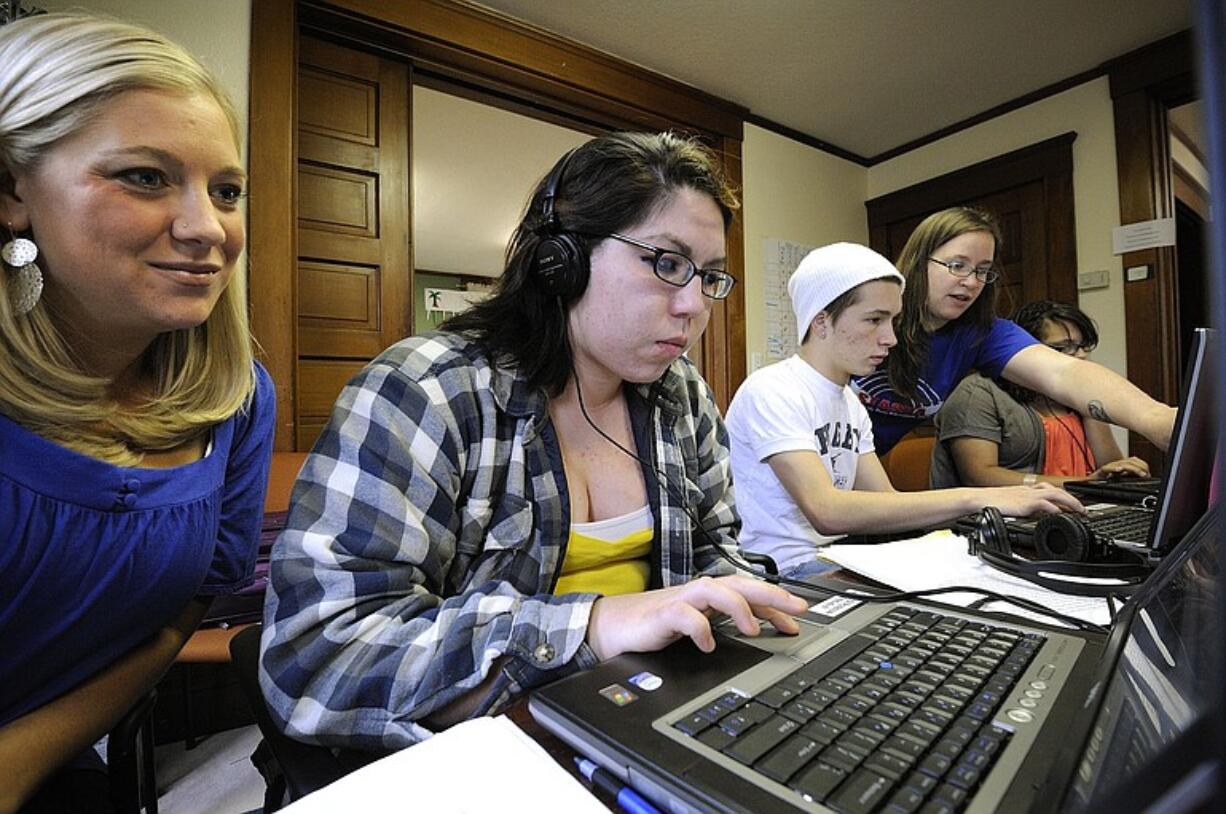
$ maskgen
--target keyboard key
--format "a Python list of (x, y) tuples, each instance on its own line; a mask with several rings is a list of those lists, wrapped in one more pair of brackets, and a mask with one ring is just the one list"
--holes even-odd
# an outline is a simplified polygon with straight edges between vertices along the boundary
[(723, 751), (734, 739), (735, 737), (718, 727), (710, 727), (698, 735), (697, 740), (709, 747), (717, 751)]
[(938, 784), (935, 779), (919, 771), (915, 771), (905, 780), (905, 785), (915, 789), (926, 795), (932, 791)]
[(780, 714), (797, 722), (803, 724), (815, 717), (821, 712), (822, 708), (816, 704), (812, 703), (804, 697), (795, 700), (780, 710)]
[(910, 720), (900, 726), (896, 733), (899, 735), (910, 738), (927, 746), (936, 740), (940, 734), (940, 731), (928, 724), (914, 720)]
[(977, 786), (981, 776), (980, 772), (967, 766), (961, 764), (953, 768), (948, 774), (947, 781), (951, 784), (969, 791), (973, 789)]
[(858, 729), (852, 729), (842, 735), (836, 743), (851, 749), (862, 752), (867, 755), (875, 751), (884, 738), (871, 732)]
[(687, 735), (694, 736), (698, 734), (709, 726), (709, 722), (700, 715), (695, 714), (674, 723), (672, 726)]
[(911, 720), (918, 720), (931, 724), (939, 730), (943, 730), (953, 719), (953, 715), (930, 706), (926, 706), (912, 714)]
[(897, 791), (890, 800), (885, 810), (889, 814), (911, 814), (919, 809), (925, 798), (920, 792), (913, 788), (905, 786)]
[(933, 799), (944, 802), (953, 807), (955, 810), (961, 807), (968, 797), (968, 792), (960, 787), (947, 783), (939, 785), (933, 794)]
[(836, 743), (827, 747), (820, 755), (820, 761), (849, 773), (857, 768), (868, 754)]
[(960, 764), (977, 771), (984, 771), (992, 762), (989, 754), (972, 748), (967, 751), (962, 757)]
[(725, 754), (747, 765), (752, 765), (773, 748), (799, 729), (799, 724), (781, 716), (775, 716), (745, 734), (724, 750)]
[(754, 766), (757, 770), (780, 783), (784, 783), (815, 758), (822, 749), (821, 745), (801, 735), (793, 735)]
[(891, 792), (895, 785), (892, 780), (869, 770), (861, 770), (851, 777), (826, 801), (829, 806), (842, 814), (868, 814), (876, 809)]
[(921, 809), (919, 814), (956, 814), (957, 808), (953, 807), (943, 800), (935, 800), (931, 800)]
[(884, 742), (882, 746), (882, 750), (902, 759), (910, 764), (913, 763), (925, 754), (926, 747), (922, 744), (912, 740), (895, 736)]
[(802, 734), (820, 743), (828, 744), (837, 739), (847, 728), (823, 720), (819, 718), (806, 725), (802, 730)]
[(820, 802), (824, 801), (846, 777), (846, 773), (834, 767), (818, 762), (801, 772), (791, 783), (792, 788), (814, 800)]
[(938, 753), (931, 753), (919, 763), (919, 771), (932, 777), (939, 779), (950, 769), (951, 765), (950, 759)]
[(955, 760), (962, 754), (965, 744), (955, 739), (945, 738), (940, 741), (934, 749), (934, 753), (943, 755), (951, 760)]
[(844, 729), (851, 727), (859, 719), (859, 715), (839, 706), (835, 706), (828, 709), (820, 715), (820, 719), (835, 724), (839, 725)]
[(756, 700), (763, 704), (776, 710), (795, 698), (798, 694), (794, 688), (786, 686), (785, 687), (782, 682), (769, 688), (756, 696)]
[(864, 763), (864, 767), (877, 773), (896, 781), (900, 780), (910, 769), (910, 763), (886, 752), (879, 752), (870, 756)]

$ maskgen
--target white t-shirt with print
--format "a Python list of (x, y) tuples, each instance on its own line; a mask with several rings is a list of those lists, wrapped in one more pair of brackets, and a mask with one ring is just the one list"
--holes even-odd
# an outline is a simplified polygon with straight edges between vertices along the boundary
[(777, 452), (816, 451), (837, 489), (853, 489), (860, 455), (874, 451), (871, 418), (852, 390), (827, 379), (797, 355), (754, 372), (737, 391), (725, 417), (730, 440), (736, 502), (743, 524), (738, 542), (747, 550), (771, 556), (782, 571), (814, 558), (816, 548), (837, 539), (819, 534), (810, 524), (766, 461)]

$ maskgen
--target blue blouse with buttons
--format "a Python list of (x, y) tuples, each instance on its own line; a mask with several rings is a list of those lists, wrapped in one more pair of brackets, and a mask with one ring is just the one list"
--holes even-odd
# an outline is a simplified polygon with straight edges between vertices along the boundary
[(213, 428), (210, 452), (199, 461), (169, 469), (115, 466), (61, 447), (0, 416), (0, 726), (43, 705), (96, 674), (173, 620), (193, 597), (231, 593), (252, 580), (273, 438), (276, 398), (268, 372), (256, 364), (256, 390), (247, 408)]

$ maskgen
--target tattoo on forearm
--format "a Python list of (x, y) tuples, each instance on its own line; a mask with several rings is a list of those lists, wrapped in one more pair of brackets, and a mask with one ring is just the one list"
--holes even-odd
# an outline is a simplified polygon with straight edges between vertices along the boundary
[(1112, 419), (1101, 402), (1097, 400), (1090, 400), (1087, 406), (1090, 417), (1097, 420), (1108, 423), (1115, 423)]

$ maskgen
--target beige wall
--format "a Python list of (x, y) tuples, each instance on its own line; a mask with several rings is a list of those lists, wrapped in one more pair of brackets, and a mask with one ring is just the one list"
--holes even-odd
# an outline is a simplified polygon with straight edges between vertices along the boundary
[[(153, 28), (184, 46), (212, 70), (229, 93), (240, 117), (240, 132), (246, 135), (249, 91), (250, 39), (251, 0), (38, 0), (37, 5), (49, 11), (85, 10), (107, 15)], [(246, 154), (246, 140), (244, 136), (243, 150)]]
[(1100, 78), (986, 122), (867, 169), (748, 124), (743, 149), (746, 256), (747, 350), (752, 364), (753, 354), (765, 352), (761, 303), (762, 241), (770, 237), (817, 245), (839, 240), (867, 242), (865, 201), (1072, 130), (1078, 134), (1074, 145), (1074, 199), (1079, 271), (1108, 269), (1111, 281), (1109, 288), (1081, 293), (1080, 304), (1100, 325), (1101, 343), (1095, 359), (1119, 372), (1126, 372), (1121, 262), (1111, 251), (1111, 228), (1120, 225), (1113, 114), (1107, 78)]
[(769, 238), (816, 246), (838, 241), (868, 242), (868, 233), (864, 204), (867, 180), (866, 168), (747, 123), (742, 148), (742, 168), (745, 263), (746, 339), (748, 370), (765, 356), (763, 292), (763, 242)]
[(1078, 271), (1109, 270), (1110, 287), (1081, 293), (1079, 306), (1098, 322), (1101, 343), (1093, 358), (1120, 373), (1126, 373), (1122, 262), (1111, 252), (1111, 230), (1120, 223), (1113, 111), (1107, 78), (1102, 77), (960, 132), (868, 169), (868, 196), (872, 198), (1069, 131), (1078, 133), (1073, 146), (1073, 175)]

